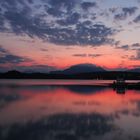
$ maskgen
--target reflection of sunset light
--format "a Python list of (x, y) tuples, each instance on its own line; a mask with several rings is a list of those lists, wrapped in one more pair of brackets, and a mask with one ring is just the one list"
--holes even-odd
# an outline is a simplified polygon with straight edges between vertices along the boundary
[[(25, 114), (27, 120), (32, 118), (37, 119), (44, 116), (54, 114), (60, 114), (65, 112), (70, 113), (77, 113), (75, 114), (84, 113), (92, 113), (96, 112), (102, 114), (114, 114), (114, 115), (118, 112), (123, 112), (123, 110), (135, 111), (137, 109), (136, 106), (136, 102), (140, 100), (140, 95), (135, 91), (129, 91), (124, 95), (120, 95), (116, 94), (116, 92), (111, 89), (105, 89), (97, 91), (93, 91), (89, 94), (85, 92), (85, 94), (74, 91), (64, 87), (54, 88), (48, 87), (48, 89), (37, 90), (31, 90), (26, 89), (21, 91), (19, 89), (19, 94), (23, 99), (12, 102), (7, 106), (5, 106), (5, 109), (0, 112), (0, 123), (7, 122), (20, 121), (24, 120), (25, 118)], [(8, 117), (10, 114), (10, 118)]]

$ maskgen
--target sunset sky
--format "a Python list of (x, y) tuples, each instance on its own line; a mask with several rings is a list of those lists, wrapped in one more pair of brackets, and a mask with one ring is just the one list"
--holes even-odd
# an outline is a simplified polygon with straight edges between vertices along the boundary
[(48, 71), (58, 69), (63, 69), (75, 64), (88, 63), (94, 64), (110, 70), (140, 67), (140, 0), (0, 0), (0, 71), (13, 69), (22, 70), (33, 68), (36, 72), (42, 69)]

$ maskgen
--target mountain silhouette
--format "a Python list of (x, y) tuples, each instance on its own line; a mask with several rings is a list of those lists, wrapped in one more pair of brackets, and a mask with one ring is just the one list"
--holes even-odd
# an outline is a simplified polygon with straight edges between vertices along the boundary
[(129, 72), (140, 72), (140, 68), (133, 68), (135, 69), (130, 69)]
[(55, 73), (60, 74), (58, 73), (63, 74), (73, 74), (84, 73), (99, 72), (104, 72), (105, 70), (101, 67), (97, 66), (93, 64), (87, 63), (83, 63), (85, 64), (80, 64), (74, 65), (62, 71), (56, 71), (52, 72)]
[(97, 72), (101, 71), (99, 72), (106, 71), (104, 69), (95, 65), (91, 64), (77, 64), (79, 65), (74, 65), (69, 68), (64, 70), (63, 72), (66, 73), (74, 74), (79, 73), (83, 73), (93, 72)]

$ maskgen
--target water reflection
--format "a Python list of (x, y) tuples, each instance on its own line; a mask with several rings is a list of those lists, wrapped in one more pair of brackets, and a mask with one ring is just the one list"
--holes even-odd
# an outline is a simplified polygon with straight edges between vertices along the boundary
[(0, 140), (33, 140), (31, 139), (40, 140), (81, 140), (114, 140), (118, 139), (123, 140), (125, 139), (130, 140), (136, 140), (140, 139), (140, 132), (139, 128), (140, 124), (140, 91), (132, 90), (126, 90), (124, 95), (124, 89), (116, 89), (118, 94), (116, 94), (116, 91), (110, 88), (93, 86), (77, 86), (73, 85), (59, 86), (49, 86), (33, 85), (13, 86), (7, 85), (9, 86), (0, 86)]
[[(17, 140), (29, 140), (33, 139), (38, 140), (50, 139), (55, 140), (53, 139), (62, 140), (72, 140), (92, 138), (100, 137), (116, 129), (112, 121), (113, 118), (109, 116), (97, 114), (88, 114), (90, 115), (85, 114), (81, 114), (77, 115), (73, 114), (58, 114), (56, 115), (50, 116), (44, 119), (42, 119), (36, 122), (29, 122), (25, 124), (22, 125), (18, 124), (14, 125), (11, 127), (9, 129), (8, 135), (5, 135), (5, 140), (12, 140), (10, 139)], [(2, 135), (4, 134), (1, 134), (1, 138), (3, 138)]]
[(67, 89), (73, 93), (77, 94), (75, 93), (83, 94), (87, 94), (85, 95), (89, 94), (93, 94), (98, 93), (101, 91), (105, 90), (106, 87), (100, 86), (101, 87), (95, 86), (89, 86), (81, 85), (83, 86), (73, 85), (68, 85), (64, 86), (60, 86), (66, 89), (67, 91)]
[(118, 88), (114, 88), (114, 92), (115, 90), (117, 94), (125, 94), (126, 90), (126, 88), (124, 87), (116, 87)]

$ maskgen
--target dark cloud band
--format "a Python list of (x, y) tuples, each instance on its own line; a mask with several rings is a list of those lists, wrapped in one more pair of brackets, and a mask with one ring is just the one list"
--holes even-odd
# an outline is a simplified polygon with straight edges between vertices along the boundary
[[(106, 44), (110, 44), (114, 43), (114, 39), (110, 38), (113, 34), (114, 36), (115, 30), (109, 27), (108, 27), (102, 23), (97, 23), (92, 19), (84, 19), (84, 21), (82, 21), (83, 13), (78, 12), (76, 8), (75, 8), (78, 2), (82, 9), (88, 9), (97, 5), (96, 3), (84, 2), (83, 3), (79, 0), (78, 1), (74, 0), (69, 1), (67, 0), (39, 0), (41, 4), (35, 5), (34, 5), (32, 0), (27, 0), (23, 1), (19, 0), (13, 0), (11, 4), (11, 0), (2, 0), (0, 1), (1, 7), (0, 18), (3, 18), (2, 23), (0, 23), (0, 29), (10, 30), (11, 31), (16, 34), (22, 34), (20, 35), (26, 34), (30, 36), (31, 37), (37, 37), (55, 44), (68, 45), (89, 45), (98, 46)], [(38, 10), (37, 8), (35, 12), (35, 8), (38, 6)], [(8, 23), (9, 27), (7, 28), (6, 26)], [(94, 19), (96, 18), (95, 16)]]
[(12, 54), (6, 50), (1, 47), (3, 46), (0, 46), (0, 64), (18, 64), (24, 62), (30, 62), (33, 60), (26, 58), (15, 55)]

